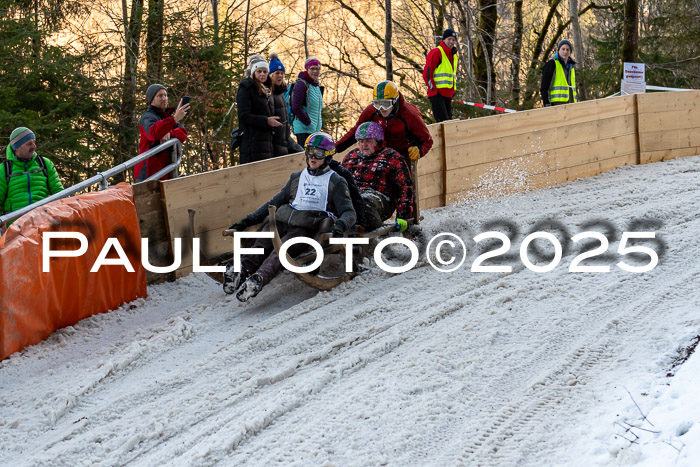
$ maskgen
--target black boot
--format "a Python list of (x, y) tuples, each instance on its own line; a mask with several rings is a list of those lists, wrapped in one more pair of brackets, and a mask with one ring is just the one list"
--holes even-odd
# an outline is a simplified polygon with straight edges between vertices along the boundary
[(234, 265), (233, 261), (229, 261), (231, 262), (226, 263), (226, 270), (224, 273), (223, 289), (226, 294), (233, 294), (240, 286), (245, 280), (247, 276), (245, 269), (241, 269), (241, 272), (234, 272)]
[(236, 293), (236, 297), (240, 302), (245, 302), (254, 297), (262, 290), (263, 286), (263, 277), (259, 274), (253, 274), (242, 284)]

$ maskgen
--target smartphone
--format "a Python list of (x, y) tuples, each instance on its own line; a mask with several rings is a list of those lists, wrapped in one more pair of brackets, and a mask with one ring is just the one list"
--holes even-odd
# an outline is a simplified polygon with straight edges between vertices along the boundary
[[(190, 96), (183, 96), (182, 99), (182, 105), (189, 104), (190, 102)], [(189, 110), (186, 112), (189, 113)]]

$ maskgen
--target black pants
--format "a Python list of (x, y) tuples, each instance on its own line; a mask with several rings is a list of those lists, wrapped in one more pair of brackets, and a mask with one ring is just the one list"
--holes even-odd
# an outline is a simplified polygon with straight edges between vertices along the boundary
[(374, 230), (382, 226), (383, 221), (391, 217), (395, 209), (394, 205), (388, 197), (382, 193), (373, 189), (369, 189), (362, 192), (361, 194), (364, 205), (364, 213), (365, 223), (364, 227), (368, 230)]
[(439, 122), (452, 119), (452, 98), (445, 97), (438, 94), (429, 98), (432, 105), (433, 112), (436, 122)]
[[(242, 246), (260, 248), (264, 249), (264, 254), (260, 255), (243, 255), (241, 261), (241, 268), (246, 278), (256, 272), (261, 275), (263, 279), (263, 285), (267, 285), (283, 268), (283, 267), (272, 243), (272, 239), (247, 239), (241, 242)], [(279, 221), (277, 225), (280, 238), (283, 243), (289, 239), (297, 237), (313, 237), (313, 232), (302, 227), (293, 227)], [(305, 251), (309, 246), (305, 244), (298, 244), (289, 248), (289, 255), (295, 256)], [(266, 218), (257, 230), (258, 232), (269, 231), (269, 218)]]
[(305, 144), (306, 140), (310, 135), (312, 133), (298, 133), (300, 134), (295, 134), (295, 136), (297, 139), (299, 145), (303, 147), (301, 148), (305, 148)]

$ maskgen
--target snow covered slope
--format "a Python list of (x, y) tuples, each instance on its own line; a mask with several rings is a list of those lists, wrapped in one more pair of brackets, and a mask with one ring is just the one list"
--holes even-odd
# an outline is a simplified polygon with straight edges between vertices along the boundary
[[(243, 306), (202, 273), (149, 288), (149, 297), (76, 324), (0, 363), (0, 465), (270, 465), (491, 465), (590, 464), (693, 465), (700, 459), (700, 357), (695, 353), (684, 365), (672, 368), (679, 348), (691, 345), (700, 331), (700, 218), (698, 212), (700, 157), (620, 169), (592, 178), (511, 197), (470, 201), (425, 212), (423, 230), (427, 239), (441, 232), (455, 233), (471, 245), (464, 266), (452, 273), (437, 272), (423, 258), (413, 270), (395, 276), (376, 269), (329, 292), (316, 292), (284, 272), (250, 303)], [(610, 272), (572, 273), (567, 269), (581, 248), (573, 243), (553, 272), (535, 273), (524, 266), (517, 251), (527, 232), (546, 230), (546, 222), (567, 230), (569, 237), (586, 230), (606, 228), (611, 241), (606, 258), (582, 264), (610, 266)], [(478, 253), (471, 238), (493, 228), (494, 221), (518, 230), (506, 262), (513, 272), (477, 273), (469, 270)], [(616, 254), (622, 231), (655, 230), (658, 239), (641, 243), (659, 252), (660, 264), (648, 273), (623, 272), (615, 263), (644, 264)], [(393, 248), (394, 261), (401, 259), (403, 250)]]

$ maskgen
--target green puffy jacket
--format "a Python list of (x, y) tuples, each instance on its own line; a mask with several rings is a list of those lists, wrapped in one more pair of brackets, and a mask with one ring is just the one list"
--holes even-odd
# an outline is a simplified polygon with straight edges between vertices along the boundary
[(7, 160), (12, 161), (12, 172), (8, 187), (4, 164), (0, 164), (0, 200), (3, 213), (15, 211), (58, 192), (63, 189), (54, 165), (49, 159), (43, 158), (47, 172), (45, 176), (37, 159), (38, 155), (35, 153), (31, 160), (24, 161), (17, 158), (8, 144), (6, 151)]

